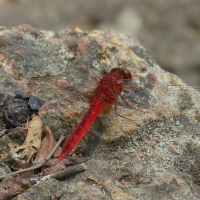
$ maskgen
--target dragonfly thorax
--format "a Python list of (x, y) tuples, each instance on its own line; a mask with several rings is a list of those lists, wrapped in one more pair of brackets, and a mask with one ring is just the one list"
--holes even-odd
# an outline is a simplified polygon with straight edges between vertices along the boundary
[(96, 98), (101, 97), (104, 99), (106, 105), (107, 104), (113, 104), (116, 100), (118, 96), (119, 95), (120, 95), (123, 89), (123, 82), (121, 81), (121, 77), (117, 75), (111, 74), (106, 74), (108, 75), (104, 75), (97, 83), (97, 86), (91, 94), (90, 98), (90, 102), (93, 102)]

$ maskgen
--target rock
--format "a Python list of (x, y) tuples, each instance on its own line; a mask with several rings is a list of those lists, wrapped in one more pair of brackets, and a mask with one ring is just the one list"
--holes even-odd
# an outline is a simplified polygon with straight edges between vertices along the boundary
[[(127, 108), (123, 105), (118, 106), (119, 113), (135, 122), (131, 122), (115, 115), (114, 112), (104, 117), (99, 117), (92, 127), (103, 134), (102, 138), (87, 162), (87, 170), (83, 173), (79, 174), (65, 182), (56, 182), (57, 189), (64, 193), (59, 199), (75, 199), (78, 193), (80, 197), (96, 199), (181, 199), (196, 199), (200, 198), (199, 185), (199, 153), (200, 149), (199, 132), (199, 108), (200, 96), (198, 92), (191, 88), (184, 85), (183, 81), (176, 76), (161, 69), (155, 62), (144, 47), (143, 48), (136, 38), (115, 31), (103, 32), (97, 31), (84, 32), (79, 29), (72, 30), (66, 29), (57, 33), (37, 30), (27, 25), (21, 25), (14, 28), (5, 28), (0, 32), (4, 41), (0, 51), (0, 79), (1, 83), (0, 92), (6, 95), (13, 95), (16, 90), (23, 92), (29, 92), (34, 96), (44, 99), (46, 103), (38, 110), (44, 125), (48, 125), (57, 140), (61, 134), (69, 135), (86, 112), (88, 107), (87, 98), (88, 89), (95, 86), (93, 78), (89, 78), (88, 71), (82, 69), (82, 65), (96, 74), (106, 74), (114, 67), (127, 67), (133, 75), (134, 84), (125, 88), (130, 92), (125, 92), (124, 96), (131, 105), (146, 112), (139, 112), (133, 109)], [(55, 191), (54, 184), (48, 188), (48, 195), (45, 190), (36, 191), (33, 199), (40, 199), (44, 192), (50, 198)], [(77, 147), (73, 156), (82, 156), (84, 150)], [(82, 140), (79, 145), (84, 147), (86, 142)], [(27, 191), (22, 194), (26, 196)]]
[[(11, 1), (0, 1), (0, 24), (7, 26), (16, 26), (22, 22), (29, 24), (34, 24), (35, 28), (46, 30), (59, 30), (67, 25), (72, 28), (79, 26), (85, 30), (101, 29), (102, 28), (119, 30), (121, 32), (136, 36), (155, 58), (157, 63), (165, 69), (176, 74), (190, 85), (200, 85), (199, 73), (200, 57), (199, 59), (200, 49), (200, 36), (199, 32), (200, 26), (200, 12), (199, 14), (200, 1), (196, 0), (184, 1), (162, 0), (145, 0), (141, 1), (119, 0), (111, 1), (103, 0), (99, 1), (89, 0), (83, 2), (80, 0), (75, 0), (67, 2), (64, 0), (57, 1), (49, 0), (40, 0), (37, 5), (31, 0), (26, 0), (26, 4), (19, 0), (17, 6)], [(0, 39), (0, 44), (4, 45), (5, 41)]]

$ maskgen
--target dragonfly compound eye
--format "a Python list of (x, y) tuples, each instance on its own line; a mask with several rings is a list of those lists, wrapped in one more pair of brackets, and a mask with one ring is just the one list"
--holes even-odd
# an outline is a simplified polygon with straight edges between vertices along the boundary
[(130, 71), (124, 67), (115, 67), (117, 68), (113, 68), (110, 73), (110, 74), (114, 74), (119, 76), (124, 80), (125, 84), (127, 84), (131, 82), (132, 76)]

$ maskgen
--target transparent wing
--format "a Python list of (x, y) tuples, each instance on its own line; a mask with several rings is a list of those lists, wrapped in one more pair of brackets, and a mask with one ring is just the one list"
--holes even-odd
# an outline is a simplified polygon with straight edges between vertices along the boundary
[[(130, 84), (124, 86), (124, 91), (123, 89), (122, 95), (127, 102), (132, 106), (138, 109), (147, 109), (151, 110), (162, 103), (166, 110), (169, 108), (182, 112), (186, 112), (198, 115), (199, 102), (193, 102), (191, 95), (199, 95), (200, 87), (191, 87), (184, 85), (167, 85), (153, 82), (145, 77), (135, 74)], [(81, 57), (81, 59), (76, 59), (74, 55), (72, 58), (67, 61), (66, 67), (63, 74), (57, 75), (52, 74), (48, 73), (44, 73), (39, 77), (33, 77), (29, 81), (25, 82), (26, 87), (32, 92), (36, 95), (41, 95), (45, 97), (45, 100), (56, 99), (60, 99), (73, 92), (77, 96), (85, 94), (85, 96), (96, 87), (98, 81), (101, 77), (98, 72), (99, 70), (91, 65), (91, 59), (85, 56)], [(122, 110), (125, 114), (124, 109), (130, 109), (120, 97), (118, 97), (117, 104), (117, 110)]]
[[(151, 112), (159, 109), (157, 108), (162, 106), (161, 110), (170, 113), (183, 113), (186, 115), (191, 116), (199, 120), (199, 102), (193, 100), (192, 96), (200, 96), (199, 91), (200, 87), (190, 87), (186, 85), (169, 85), (154, 83), (146, 78), (142, 77), (136, 74), (130, 84), (124, 86), (124, 89), (122, 94), (125, 99), (129, 104), (137, 109), (142, 110), (146, 110), (147, 112)], [(127, 105), (123, 101), (119, 99), (118, 101), (119, 107), (118, 105), (118, 110), (123, 110)], [(130, 107), (125, 109), (132, 109)]]
[(81, 89), (86, 88), (84, 89), (89, 88), (93, 89), (96, 85), (96, 83), (101, 77), (98, 73), (91, 69), (89, 61), (89, 58), (85, 63), (84, 62), (77, 59), (70, 59), (66, 68), (65, 75), (66, 73), (66, 79), (67, 83), (71, 85), (72, 87)]

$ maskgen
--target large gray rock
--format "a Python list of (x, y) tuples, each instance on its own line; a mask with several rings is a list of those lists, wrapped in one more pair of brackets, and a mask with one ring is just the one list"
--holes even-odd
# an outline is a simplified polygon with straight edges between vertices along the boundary
[[(129, 121), (115, 115), (114, 111), (105, 117), (99, 117), (94, 124), (91, 132), (99, 132), (103, 134), (101, 141), (93, 148), (78, 148), (72, 153), (73, 159), (83, 154), (88, 155), (87, 170), (64, 182), (57, 181), (56, 186), (54, 181), (49, 181), (48, 188), (41, 182), (41, 187), (47, 188), (41, 191), (39, 185), (35, 185), (19, 196), (24, 198), (41, 199), (45, 192), (45, 198), (52, 196), (56, 189), (62, 193), (61, 199), (89, 199), (146, 199), (200, 199), (199, 187), (200, 183), (199, 178), (200, 163), (199, 158), (200, 145), (199, 132), (199, 119), (198, 121), (200, 96), (198, 92), (185, 85), (178, 77), (163, 70), (159, 67), (145, 49), (140, 44), (136, 38), (115, 31), (105, 32), (96, 31), (84, 32), (78, 29), (74, 31), (67, 29), (57, 33), (37, 30), (27, 25), (22, 25), (14, 28), (1, 27), (0, 38), (0, 82), (1, 80), (0, 91), (2, 95), (2, 101), (9, 95), (13, 96), (15, 91), (28, 92), (47, 101), (38, 111), (44, 124), (50, 127), (53, 134), (57, 139), (62, 134), (69, 136), (77, 124), (85, 114), (88, 108), (87, 95), (83, 88), (89, 89), (95, 86), (92, 78), (89, 78), (87, 71), (82, 71), (82, 65), (98, 74), (108, 73), (114, 67), (127, 67), (133, 75), (133, 83), (126, 87), (125, 97), (130, 104), (146, 112), (144, 113), (128, 108), (123, 105), (118, 105), (119, 113), (135, 122)], [(84, 146), (87, 141), (82, 140), (79, 146)], [(0, 142), (4, 142), (7, 136), (3, 136)], [(2, 110), (5, 104), (5, 100), (0, 109)], [(38, 80), (30, 79), (37, 76)], [(19, 124), (25, 119), (19, 121), (15, 118)]]

